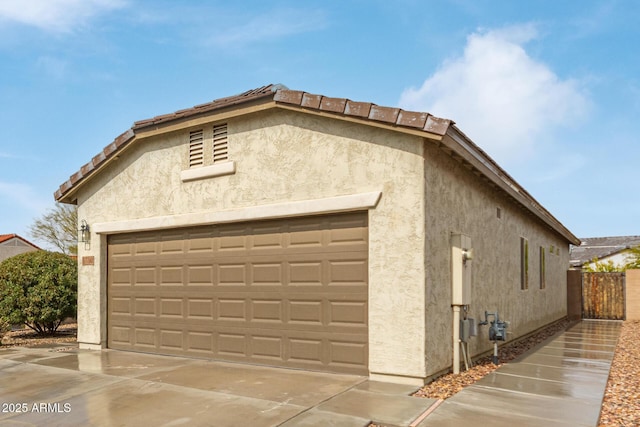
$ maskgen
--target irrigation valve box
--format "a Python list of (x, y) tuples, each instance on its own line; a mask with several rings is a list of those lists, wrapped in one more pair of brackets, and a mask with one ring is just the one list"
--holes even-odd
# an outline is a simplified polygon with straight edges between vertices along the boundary
[(471, 237), (462, 234), (454, 233), (451, 236), (451, 262), (452, 284), (452, 305), (467, 305), (471, 304), (471, 275), (473, 254), (473, 250), (471, 246)]

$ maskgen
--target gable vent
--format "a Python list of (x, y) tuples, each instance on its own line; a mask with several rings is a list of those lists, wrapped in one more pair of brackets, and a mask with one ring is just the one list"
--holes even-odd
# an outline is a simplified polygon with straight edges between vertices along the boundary
[(203, 130), (201, 129), (199, 130), (191, 131), (189, 137), (189, 167), (202, 166), (204, 162), (204, 145)]
[(228, 147), (227, 128), (227, 124), (225, 123), (213, 127), (213, 163), (221, 162), (228, 160)]

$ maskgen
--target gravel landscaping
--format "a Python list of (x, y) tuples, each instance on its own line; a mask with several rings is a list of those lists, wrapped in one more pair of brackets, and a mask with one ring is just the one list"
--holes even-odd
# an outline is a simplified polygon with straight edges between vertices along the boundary
[(640, 321), (627, 321), (623, 323), (608, 381), (601, 413), (599, 427), (635, 427), (640, 426)]
[[(414, 394), (414, 396), (441, 399), (447, 399), (465, 387), (472, 384), (497, 369), (501, 365), (494, 365), (492, 362), (492, 356), (489, 355), (474, 362), (473, 367), (466, 371), (462, 371), (457, 376), (451, 373), (440, 377), (423, 387)], [(561, 331), (565, 330), (570, 322), (563, 320), (547, 327), (524, 339), (507, 343), (500, 347), (498, 351), (498, 358), (501, 363), (507, 363), (527, 351)]]
[[(602, 407), (600, 421), (597, 427), (640, 427), (640, 321), (625, 321), (622, 326), (621, 334), (618, 340)], [(465, 387), (474, 383), (499, 367), (491, 363), (491, 356), (487, 356), (475, 362), (472, 368), (457, 375), (447, 374), (426, 385), (417, 391), (413, 396), (442, 399), (447, 399)], [(527, 351), (566, 328), (570, 322), (564, 321), (552, 325), (523, 340), (506, 344), (499, 349), (499, 359), (501, 363), (507, 363)], [(380, 425), (372, 424), (368, 427), (385, 427)]]

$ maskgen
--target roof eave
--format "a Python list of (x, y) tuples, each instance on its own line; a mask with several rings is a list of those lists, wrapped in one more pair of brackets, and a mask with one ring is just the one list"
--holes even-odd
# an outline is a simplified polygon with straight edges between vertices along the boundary
[(405, 110), (398, 108), (381, 106), (366, 102), (358, 102), (343, 98), (336, 98), (299, 91), (286, 89), (277, 91), (273, 98), (278, 108), (305, 112), (314, 115), (335, 118), (342, 120), (364, 124), (370, 126), (389, 129), (439, 141), (445, 134), (448, 128), (454, 123), (450, 120), (437, 117), (425, 112), (418, 112)]
[(55, 191), (54, 196), (56, 201), (68, 204), (77, 204), (77, 194), (84, 184), (121, 155), (126, 148), (133, 145), (134, 140), (140, 140), (161, 134), (198, 125), (215, 120), (224, 120), (234, 117), (274, 107), (272, 99), (273, 93), (224, 105), (218, 108), (201, 109), (188, 115), (175, 115), (170, 120), (163, 117), (159, 120), (152, 119), (135, 122), (132, 127), (117, 137), (90, 161), (84, 165)]
[(445, 150), (454, 153), (470, 165), (519, 204), (572, 244), (579, 245), (582, 241), (572, 233), (525, 190), (485, 152), (468, 138), (468, 137), (454, 125), (449, 127), (446, 134), (450, 138), (444, 138), (441, 143)]

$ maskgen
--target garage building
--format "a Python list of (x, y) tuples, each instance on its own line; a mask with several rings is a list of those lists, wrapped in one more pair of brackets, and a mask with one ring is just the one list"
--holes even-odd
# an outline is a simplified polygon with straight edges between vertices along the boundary
[[(127, 350), (364, 375), (379, 380), (419, 384), (452, 366), (454, 345), (452, 299), (453, 265), (452, 242), (462, 235), (469, 253), (470, 301), (464, 305), (464, 315), (482, 320), (486, 309), (510, 321), (511, 340), (566, 316), (566, 277), (570, 245), (580, 241), (449, 120), (422, 113), (291, 90), (279, 84), (267, 86), (136, 123), (62, 184), (54, 196), (58, 201), (78, 205), (78, 217), (87, 232), (79, 245), (78, 338), (81, 348)], [(492, 348), (481, 326), (479, 336), (470, 340), (469, 351), (475, 355)]]

